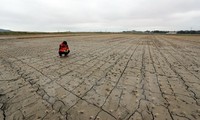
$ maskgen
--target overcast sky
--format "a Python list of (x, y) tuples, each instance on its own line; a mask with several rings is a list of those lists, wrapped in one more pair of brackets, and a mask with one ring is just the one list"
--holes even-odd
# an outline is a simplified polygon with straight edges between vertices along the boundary
[(1, 28), (19, 31), (112, 31), (135, 30), (154, 30), (158, 29), (163, 30), (183, 30), (187, 29), (200, 30), (200, 0), (0, 0), (0, 28)]

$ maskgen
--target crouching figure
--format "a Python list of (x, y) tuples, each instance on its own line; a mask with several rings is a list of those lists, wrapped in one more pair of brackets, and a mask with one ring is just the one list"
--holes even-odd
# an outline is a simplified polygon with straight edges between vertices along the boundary
[(64, 41), (60, 44), (59, 49), (59, 56), (62, 57), (63, 55), (66, 56), (69, 54), (70, 50), (66, 41)]

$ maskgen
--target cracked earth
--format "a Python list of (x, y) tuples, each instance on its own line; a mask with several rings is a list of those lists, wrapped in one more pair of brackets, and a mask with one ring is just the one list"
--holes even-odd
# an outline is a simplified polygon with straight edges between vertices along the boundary
[[(17, 39), (13, 37), (8, 39), (6, 37), (0, 38), (0, 119), (5, 120), (94, 120), (165, 120), (195, 120), (200, 119), (200, 36), (187, 36), (141, 35), (106, 34), (108, 35), (66, 36), (43, 38), (29, 38)], [(63, 40), (67, 40), (71, 51), (67, 58), (58, 58), (58, 46)]]

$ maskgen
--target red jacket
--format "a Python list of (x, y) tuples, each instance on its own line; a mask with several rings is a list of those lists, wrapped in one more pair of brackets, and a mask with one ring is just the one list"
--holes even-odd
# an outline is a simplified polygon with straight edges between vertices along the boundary
[(69, 49), (68, 45), (66, 45), (62, 43), (61, 43), (59, 48), (59, 52), (65, 52), (69, 50)]

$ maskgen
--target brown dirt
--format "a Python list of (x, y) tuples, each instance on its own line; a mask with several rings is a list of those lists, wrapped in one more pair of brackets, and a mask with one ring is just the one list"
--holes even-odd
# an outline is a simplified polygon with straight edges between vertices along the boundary
[[(3, 38), (0, 41), (0, 119), (6, 120), (21, 119), (34, 120), (38, 119), (49, 120), (60, 120), (58, 119), (79, 120), (97, 119), (106, 120), (122, 120), (133, 119), (144, 120), (155, 119), (159, 120), (164, 119), (180, 120), (191, 119), (191, 120), (200, 119), (200, 36), (184, 36), (144, 35), (108, 34), (106, 35), (70, 36), (42, 38), (30, 38), (16, 39), (15, 37), (7, 39)], [(58, 57), (58, 44), (64, 40), (67, 40), (70, 47), (71, 51), (68, 57), (62, 58)]]

